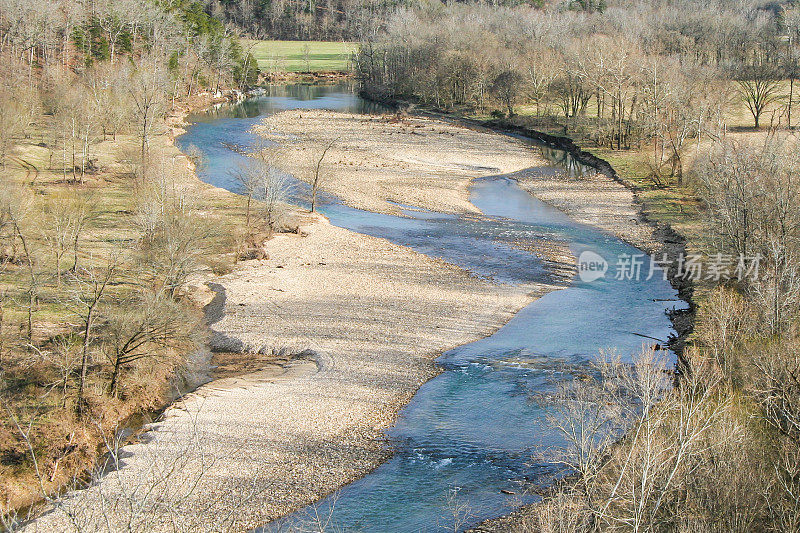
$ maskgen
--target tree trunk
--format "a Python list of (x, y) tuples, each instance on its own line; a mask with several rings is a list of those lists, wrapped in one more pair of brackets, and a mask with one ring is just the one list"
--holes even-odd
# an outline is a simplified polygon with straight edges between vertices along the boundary
[(142, 128), (141, 156), (142, 172), (142, 178), (144, 176), (146, 165), (145, 161), (146, 159), (147, 132), (147, 124), (148, 120), (147, 115), (147, 111), (145, 111), (143, 119)]
[(78, 231), (73, 242), (73, 259), (72, 272), (77, 272), (78, 258), (78, 249), (79, 235), (79, 231)]
[(84, 337), (82, 349), (81, 367), (76, 410), (79, 414), (83, 412), (85, 397), (84, 398), (85, 382), (88, 365), (88, 360), (89, 342), (94, 309), (94, 304), (89, 308), (84, 326)]
[(250, 226), (251, 203), (252, 199), (252, 194), (248, 194), (247, 200), (246, 213), (246, 227), (249, 228)]
[(20, 240), (26, 257), (29, 273), (29, 277), (30, 285), (28, 293), (29, 295), (29, 301), (27, 321), (28, 331), (27, 330), (29, 342), (32, 342), (33, 328), (33, 312), (36, 302), (36, 287), (37, 283), (30, 251), (27, 245), (27, 241), (21, 232), (16, 220), (13, 221), (15, 234)]
[(117, 395), (118, 380), (121, 362), (119, 355), (115, 359), (114, 366), (109, 387), (109, 393), (112, 397), (116, 397)]
[(73, 118), (72, 120), (71, 143), (71, 161), (72, 169), (73, 183), (77, 181), (76, 168), (75, 161), (76, 157), (75, 152), (75, 135), (76, 137), (75, 128), (75, 122)]

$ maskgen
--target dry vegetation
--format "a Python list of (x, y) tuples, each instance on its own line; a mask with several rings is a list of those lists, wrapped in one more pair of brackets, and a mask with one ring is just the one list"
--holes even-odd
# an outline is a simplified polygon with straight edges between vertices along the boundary
[(205, 323), (196, 301), (204, 298), (191, 283), (203, 275), (229, 271), (236, 259), (236, 249), (266, 231), (261, 219), (245, 226), (243, 202), (199, 183), (193, 175), (193, 164), (172, 145), (175, 124), (188, 106), (210, 104), (212, 90), (243, 85), (256, 75), (234, 41), (213, 18), (177, 2), (167, 9), (138, 2), (108, 2), (89, 8), (70, 2), (7, 2), (0, 7), (0, 182), (0, 419), (0, 527), (12, 527), (31, 503), (56, 496), (62, 487), (79, 485), (91, 476), (93, 463), (103, 451), (111, 451), (121, 432), (161, 409), (175, 394), (204, 380), (206, 370), (199, 349), (205, 338)]
[[(301, 228), (302, 234), (280, 234), (266, 244), (270, 259), (245, 263), (230, 274), (216, 278), (226, 294), (220, 320), (212, 325), (212, 347), (251, 353), (301, 355), (285, 373), (267, 370), (245, 376), (219, 379), (203, 386), (170, 408), (146, 441), (125, 448), (124, 468), (85, 491), (72, 492), (66, 501), (53, 503), (55, 511), (36, 521), (28, 531), (62, 531), (76, 511), (85, 530), (125, 530), (129, 520), (134, 531), (247, 531), (316, 501), (345, 484), (368, 473), (392, 453), (380, 437), (421, 384), (438, 372), (432, 360), (444, 350), (488, 335), (539, 294), (552, 289), (548, 285), (502, 286), (480, 280), (463, 270), (388, 241), (351, 232), (307, 215), (310, 224)], [(149, 477), (161, 473), (165, 476), (149, 496)]]
[(525, 125), (569, 135), (602, 148), (648, 150), (648, 177), (659, 188), (682, 178), (687, 150), (696, 137), (718, 138), (731, 126), (740, 127), (741, 120), (729, 121), (732, 115), (748, 114), (756, 130), (766, 119), (771, 127), (792, 126), (796, 103), (794, 83), (798, 71), (800, 27), (800, 12), (791, 3), (668, 1), (643, 4), (622, 0), (599, 12), (576, 2), (540, 9), (480, 6), (467, 4), (399, 11), (387, 24), (387, 31), (364, 39), (356, 63), (368, 91), (378, 96), (398, 97), (441, 108), (514, 119)]
[[(567, 384), (554, 396), (539, 399), (557, 410), (551, 421), (568, 442), (567, 450), (537, 458), (563, 465), (562, 474), (577, 474), (577, 482), (563, 485), (539, 505), (485, 526), (481, 531), (550, 531), (569, 532), (602, 530), (739, 531), (796, 531), (800, 526), (800, 505), (797, 469), (800, 456), (797, 421), (800, 416), (800, 389), (798, 383), (797, 331), (800, 287), (800, 170), (797, 140), (784, 132), (754, 138), (730, 137), (695, 160), (686, 187), (700, 198), (702, 219), (685, 224), (697, 230), (689, 244), (713, 258), (714, 254), (760, 256), (759, 275), (736, 281), (717, 280), (710, 270), (695, 284), (697, 309), (694, 332), (689, 338), (676, 388), (665, 372), (664, 362), (651, 352), (642, 353), (633, 366), (602, 363), (592, 376)], [(736, 269), (736, 260), (725, 268)]]

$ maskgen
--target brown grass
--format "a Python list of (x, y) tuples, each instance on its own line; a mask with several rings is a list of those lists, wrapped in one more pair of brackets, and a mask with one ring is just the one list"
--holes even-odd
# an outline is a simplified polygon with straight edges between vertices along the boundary
[[(174, 387), (178, 384), (175, 361), (184, 361), (184, 354), (178, 354), (168, 363), (132, 365), (122, 398), (110, 398), (104, 391), (106, 376), (100, 359), (92, 368), (87, 386), (91, 416), (81, 419), (73, 416), (71, 405), (63, 406), (52, 385), (60, 379), (54, 368), (44, 362), (37, 352), (25, 348), (19, 332), (28, 315), (22, 305), (27, 271), (22, 264), (6, 264), (0, 280), (0, 290), (5, 296), (2, 305), (2, 397), (4, 413), (0, 428), (0, 509), (23, 509), (42, 497), (30, 453), (14, 421), (15, 416), (22, 429), (30, 432), (46, 491), (56, 490), (91, 466), (103, 441), (119, 425), (141, 418), (141, 414), (162, 409), (172, 397)], [(11, 159), (4, 172), (4, 179), (30, 192), (37, 205), (73, 194), (89, 198), (97, 213), (82, 238), (81, 263), (86, 266), (102, 264), (114, 251), (134, 247), (138, 236), (131, 217), (137, 185), (126, 161), (138, 142), (131, 135), (118, 135), (92, 145), (92, 156), (97, 158), (97, 171), (86, 175), (82, 183), (69, 183), (64, 180), (57, 151), (51, 169), (49, 149), (39, 145), (50, 125), (44, 116), (42, 120), (25, 139), (18, 139)], [(220, 229), (210, 243), (206, 264), (209, 272), (219, 274), (231, 271), (236, 261), (235, 241), (243, 241), (244, 204), (241, 197), (199, 182), (191, 170), (191, 163), (172, 143), (187, 110), (209, 105), (209, 98), (196, 98), (179, 103), (167, 121), (169, 127), (152, 141), (152, 150), (190, 170), (176, 173), (181, 185), (191, 190), (199, 214)], [(39, 302), (34, 314), (33, 344), (43, 352), (49, 350), (58, 336), (76, 335), (75, 318), (63, 305), (64, 291), (49, 281), (41, 287)], [(123, 297), (135, 289), (134, 281), (123, 276), (112, 288), (106, 312), (112, 313)], [(35, 246), (44, 249), (41, 237), (43, 221), (35, 218), (26, 225)], [(49, 254), (43, 253), (40, 261), (49, 261)], [(36, 268), (51, 269), (50, 265), (43, 263)]]

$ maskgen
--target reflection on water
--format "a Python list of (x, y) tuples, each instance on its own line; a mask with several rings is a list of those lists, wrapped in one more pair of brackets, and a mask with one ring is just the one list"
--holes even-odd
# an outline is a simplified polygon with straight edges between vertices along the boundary
[(571, 178), (577, 178), (595, 175), (597, 170), (589, 166), (585, 165), (577, 160), (569, 153), (565, 151), (552, 148), (545, 146), (541, 146), (540, 151), (545, 160), (558, 168), (560, 172)]
[[(628, 358), (641, 348), (642, 335), (664, 339), (673, 331), (665, 313), (676, 292), (658, 275), (649, 280), (632, 281), (602, 278), (587, 284), (575, 278), (568, 288), (549, 293), (522, 310), (492, 336), (447, 352), (438, 360), (446, 371), (422, 386), (387, 434), (396, 454), (367, 477), (345, 486), (335, 498), (324, 499), (313, 509), (307, 509), (265, 528), (302, 527), (309, 512), (329, 516), (335, 529), (371, 531), (433, 531), (445, 527), (453, 529), (455, 509), (467, 510), (461, 529), (504, 513), (536, 498), (521, 491), (520, 482), (551, 480), (554, 466), (531, 460), (537, 448), (564, 445), (557, 433), (546, 423), (547, 408), (530, 401), (529, 391), (544, 392), (598, 356), (600, 349), (613, 349)], [(487, 278), (513, 283), (548, 280), (549, 273), (538, 257), (508, 244), (545, 238), (566, 241), (575, 255), (590, 249), (609, 259), (637, 251), (609, 234), (578, 223), (522, 191), (514, 181), (499, 177), (477, 180), (472, 188), (472, 201), (486, 216), (480, 219), (437, 214), (418, 209), (405, 209), (403, 218), (352, 209), (328, 197), (321, 208), (333, 224), (386, 239), (453, 262)], [(178, 141), (183, 148), (193, 144), (203, 152), (207, 161), (199, 176), (210, 183), (227, 188), (234, 186), (227, 173), (242, 155), (227, 146), (248, 147), (256, 140), (248, 131), (259, 115), (282, 109), (323, 107), (328, 109), (369, 110), (370, 106), (343, 89), (293, 86), (227, 109), (221, 108), (199, 119)], [(547, 157), (561, 159), (565, 167), (549, 167), (549, 171), (577, 172), (577, 167), (562, 155), (550, 150)]]
[(247, 99), (240, 103), (215, 105), (209, 110), (189, 115), (186, 120), (191, 124), (184, 135), (178, 137), (175, 144), (186, 153), (193, 145), (203, 154), (203, 163), (198, 170), (199, 177), (208, 183), (237, 193), (237, 184), (233, 172), (239, 162), (245, 157), (242, 153), (262, 142), (260, 137), (249, 131), (265, 115), (291, 109), (321, 109), (357, 113), (367, 113), (380, 112), (385, 107), (364, 100), (355, 95), (350, 85), (298, 85), (268, 86), (264, 95)]
[(186, 119), (190, 122), (205, 122), (221, 119), (249, 119), (288, 109), (324, 109), (356, 113), (375, 113), (384, 110), (385, 106), (364, 100), (355, 94), (353, 84), (343, 84), (319, 85), (277, 85), (264, 87), (264, 94), (246, 99), (241, 102), (233, 104), (222, 103), (213, 106), (207, 110), (192, 114)]

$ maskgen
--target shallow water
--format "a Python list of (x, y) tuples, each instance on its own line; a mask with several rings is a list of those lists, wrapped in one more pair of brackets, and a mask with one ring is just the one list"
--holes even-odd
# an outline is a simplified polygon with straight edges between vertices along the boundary
[[(505, 513), (535, 497), (520, 493), (520, 482), (549, 480), (554, 468), (531, 460), (536, 449), (561, 445), (561, 439), (546, 425), (544, 408), (531, 400), (531, 392), (542, 393), (598, 357), (601, 350), (615, 350), (626, 359), (641, 348), (644, 336), (665, 340), (673, 332), (665, 311), (677, 305), (675, 292), (658, 272), (649, 281), (615, 280), (612, 275), (587, 283), (575, 277), (569, 287), (549, 293), (526, 307), (492, 336), (447, 352), (437, 361), (447, 370), (421, 387), (387, 435), (396, 452), (392, 458), (369, 475), (344, 487), (338, 494), (267, 528), (302, 527), (310, 514), (328, 515), (337, 529), (371, 531), (429, 531), (453, 527), (458, 520), (460, 530)], [(326, 197), (321, 210), (336, 225), (403, 244), (429, 255), (444, 258), (483, 277), (509, 283), (552, 280), (552, 275), (538, 257), (515, 247), (511, 243), (542, 238), (564, 240), (576, 256), (585, 250), (594, 250), (613, 265), (619, 255), (640, 253), (611, 235), (574, 221), (522, 191), (513, 181), (501, 176), (475, 180), (471, 200), (487, 216), (480, 218), (445, 215), (414, 209), (404, 209), (404, 217), (378, 214), (352, 209)], [(247, 146), (256, 141), (248, 131), (261, 114), (289, 108), (317, 108), (369, 112), (375, 109), (343, 87), (307, 87), (281, 88), (280, 93), (258, 98), (244, 105), (220, 107), (214, 114), (191, 117), (195, 122), (177, 142), (182, 149), (195, 144), (208, 160), (200, 175), (205, 181), (226, 188), (234, 187), (228, 171), (240, 157), (229, 145)], [(650, 272), (646, 257), (642, 272)], [(543, 171), (559, 171), (556, 166)]]

